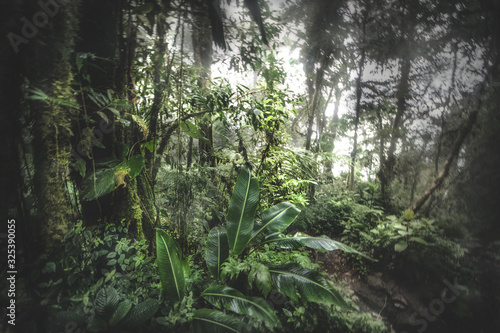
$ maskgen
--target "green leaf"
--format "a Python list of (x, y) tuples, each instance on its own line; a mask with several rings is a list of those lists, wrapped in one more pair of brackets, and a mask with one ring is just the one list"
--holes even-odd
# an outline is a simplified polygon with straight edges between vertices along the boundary
[(157, 229), (156, 239), (157, 245), (157, 256), (160, 280), (164, 293), (168, 296), (178, 301), (182, 300), (185, 294), (185, 279), (181, 257), (177, 243), (164, 231), (160, 229)]
[(116, 108), (110, 107), (108, 105), (107, 109), (111, 111), (116, 117), (120, 117), (120, 113)]
[(410, 237), (409, 240), (412, 241), (420, 243), (426, 245), (428, 245), (428, 242), (423, 239), (419, 237)]
[(103, 288), (97, 293), (96, 298), (94, 303), (96, 315), (106, 319), (110, 318), (113, 313), (117, 307), (119, 301), (119, 297), (117, 291), (112, 287), (107, 286)]
[(131, 157), (125, 164), (130, 168), (129, 175), (131, 179), (134, 179), (141, 171), (144, 168), (145, 164), (145, 160), (143, 156), (138, 154)]
[(56, 264), (53, 262), (47, 262), (42, 270), (42, 274), (56, 273)]
[(193, 327), (195, 333), (211, 333), (234, 332), (236, 333), (241, 332), (240, 328), (243, 322), (238, 318), (230, 315), (225, 314), (221, 311), (209, 309), (199, 309), (194, 312), (193, 317)]
[(115, 145), (116, 149), (116, 152), (117, 158), (121, 161), (127, 160), (126, 159), (129, 153), (129, 146), (121, 142), (116, 142)]
[(265, 322), (272, 327), (277, 327), (280, 323), (278, 317), (269, 306), (263, 298), (246, 296), (237, 290), (227, 286), (212, 286), (203, 291), (202, 297), (214, 306), (220, 309), (224, 308), (239, 314), (252, 316), (251, 317)]
[(109, 120), (105, 113), (101, 111), (97, 111), (96, 113), (101, 116), (101, 118), (109, 124)]
[(259, 183), (257, 179), (253, 177), (247, 168), (243, 168), (241, 171), (234, 188), (227, 215), (227, 235), (230, 248), (236, 256), (240, 254), (245, 248), (251, 238), (254, 222), (254, 217), (259, 198)]
[(413, 211), (414, 210), (408, 209), (406, 210), (405, 211), (403, 215), (403, 219), (409, 221), (413, 219), (415, 215)]
[(188, 121), (182, 121), (180, 125), (181, 129), (187, 134), (191, 137), (195, 139), (199, 139), (210, 145), (212, 143), (207, 139), (206, 139), (196, 126), (196, 125)]
[(250, 271), (248, 277), (248, 282), (251, 289), (254, 279), (256, 282), (257, 287), (263, 294), (265, 298), (271, 290), (271, 278), (270, 274), (269, 269), (266, 265), (259, 263), (253, 265)]
[(270, 234), (278, 232), (282, 232), (293, 222), (300, 212), (300, 210), (292, 204), (287, 202), (283, 202), (276, 205), (268, 209), (262, 213), (262, 226), (252, 235), (252, 239), (256, 237), (260, 233), (264, 231), (268, 234)]
[(334, 304), (344, 308), (350, 308), (340, 294), (328, 284), (328, 280), (317, 271), (304, 268), (297, 264), (288, 264), (282, 267), (270, 268), (270, 271), (273, 282), (279, 292), (293, 299), (297, 299), (297, 292), (307, 301), (330, 304)]
[(83, 66), (83, 59), (87, 58), (86, 57), (85, 54), (79, 52), (79, 53), (76, 54), (75, 60), (77, 68), (77, 72), (80, 73)]
[(404, 251), (408, 247), (408, 243), (404, 241), (402, 241), (400, 242), (396, 244), (395, 244), (394, 248), (396, 252), (400, 252)]
[(113, 191), (115, 185), (114, 170), (110, 168), (104, 168), (95, 171), (95, 188), (94, 185), (94, 173), (89, 173), (84, 179), (82, 183), (82, 188), (80, 192), (83, 201), (89, 201), (94, 200)]
[(74, 169), (77, 171), (78, 171), (82, 178), (84, 178), (86, 173), (86, 165), (84, 160), (83, 159), (79, 159), (78, 161), (73, 164)]
[(110, 326), (114, 326), (116, 325), (125, 317), (132, 307), (132, 302), (128, 300), (125, 300), (119, 304), (116, 310), (113, 314), (109, 322)]
[(332, 251), (338, 249), (350, 253), (356, 254), (371, 260), (375, 260), (360, 252), (349, 246), (337, 241), (331, 239), (326, 236), (322, 236), (318, 237), (310, 236), (299, 232), (292, 236), (286, 236), (282, 234), (273, 234), (265, 238), (264, 243), (274, 243), (284, 248), (294, 248), (307, 247), (320, 250)]
[(28, 89), (28, 91), (33, 95), (29, 95), (27, 98), (31, 100), (48, 100), (49, 98), (50, 97), (41, 90), (37, 88), (32, 88), (34, 89)]
[(155, 141), (157, 140), (153, 139), (143, 144), (144, 147), (148, 149), (151, 153), (153, 153), (155, 146)]
[(146, 321), (152, 317), (158, 310), (160, 306), (160, 302), (156, 300), (152, 299), (148, 299), (137, 305), (131, 310), (128, 312), (127, 316), (120, 325), (122, 327), (138, 327), (142, 325)]
[(215, 227), (209, 232), (205, 248), (206, 254), (206, 262), (210, 272), (218, 279), (220, 275), (220, 268), (222, 263), (228, 258), (229, 254), (229, 249), (226, 230), (222, 227)]

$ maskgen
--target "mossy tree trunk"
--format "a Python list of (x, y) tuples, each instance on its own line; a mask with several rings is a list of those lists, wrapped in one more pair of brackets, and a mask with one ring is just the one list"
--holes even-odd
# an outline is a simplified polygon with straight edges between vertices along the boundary
[[(42, 101), (32, 101), (31, 106), (31, 114), (34, 119), (33, 132), (34, 195), (38, 213), (38, 220), (35, 227), (39, 248), (49, 252), (55, 250), (62, 244), (63, 238), (73, 217), (73, 212), (66, 187), (69, 173), (71, 126), (75, 118), (76, 110), (53, 100), (56, 99), (70, 101), (72, 97), (70, 83), (72, 79), (71, 58), (77, 25), (78, 1), (72, 1), (58, 7), (58, 12), (52, 17), (46, 16), (44, 27), (39, 29), (37, 34), (29, 40), (26, 50), (19, 50), (30, 55), (25, 58), (26, 76), (31, 86), (42, 90), (49, 98)], [(33, 5), (30, 9), (41, 10)]]
[[(119, 108), (120, 118), (131, 124), (120, 123), (111, 112), (106, 113), (107, 118), (113, 119), (113, 132), (103, 135), (102, 142), (105, 148), (92, 148), (91, 158), (86, 160), (87, 172), (95, 172), (97, 160), (118, 159), (118, 145), (124, 145), (130, 149), (126, 158), (143, 153), (141, 143), (146, 142), (143, 129), (133, 120), (131, 115), (136, 113), (133, 106), (134, 100), (133, 64), (135, 56), (136, 36), (137, 27), (131, 16), (131, 9), (126, 1), (95, 1), (86, 1), (82, 6), (82, 23), (80, 33), (80, 42), (77, 46), (77, 51), (83, 54), (93, 54), (97, 56), (94, 64), (101, 68), (88, 67), (91, 87), (95, 93), (107, 94), (108, 89), (112, 90), (114, 97), (129, 101), (129, 106)], [(130, 229), (131, 237), (153, 241), (154, 235), (155, 216), (152, 189), (152, 181), (145, 169), (136, 178), (131, 179), (127, 176), (124, 180), (126, 185), (119, 186), (109, 194), (82, 204), (84, 219), (88, 224), (98, 223), (117, 224), (123, 220)], [(85, 114), (81, 114), (80, 127), (88, 126), (90, 118), (94, 124), (99, 122), (102, 118), (99, 107), (92, 103), (89, 96), (92, 92), (84, 91), (81, 103)]]

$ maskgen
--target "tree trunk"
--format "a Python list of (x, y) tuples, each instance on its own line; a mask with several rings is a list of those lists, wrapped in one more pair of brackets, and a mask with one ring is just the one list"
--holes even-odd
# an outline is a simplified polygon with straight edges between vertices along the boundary
[(459, 132), (456, 139), (451, 151), (448, 156), (438, 176), (434, 180), (431, 185), (425, 193), (409, 208), (415, 212), (415, 213), (419, 211), (428, 199), (434, 192), (438, 188), (440, 187), (448, 175), (452, 165), (454, 159), (458, 157), (462, 144), (468, 135), (471, 131), (476, 120), (479, 112), (479, 107), (477, 107), (469, 116), (468, 120)]
[(49, 96), (49, 100), (31, 102), (31, 108), (35, 120), (33, 128), (34, 178), (34, 193), (36, 200), (39, 221), (35, 227), (39, 248), (48, 252), (56, 250), (62, 245), (64, 236), (73, 217), (73, 213), (69, 197), (66, 193), (66, 182), (68, 181), (70, 153), (71, 126), (76, 116), (75, 110), (50, 100), (52, 98), (60, 98), (68, 101), (72, 99), (70, 84), (72, 77), (70, 59), (73, 49), (77, 19), (78, 2), (71, 2), (59, 7), (59, 13), (52, 18), (45, 31), (40, 29), (36, 38), (30, 41), (29, 50), (33, 56), (25, 66), (28, 70), (27, 76), (34, 87), (41, 89)]
[[(136, 28), (130, 17), (125, 15), (129, 12), (126, 1), (101, 2), (94, 0), (84, 1), (82, 8), (83, 24), (81, 28), (81, 42), (78, 46), (78, 50), (83, 53), (91, 53), (109, 60), (100, 61), (97, 65), (102, 69), (89, 71), (94, 92), (105, 94), (108, 89), (112, 89), (114, 94), (121, 99), (127, 99), (133, 105), (135, 96), (130, 93), (133, 83), (133, 63), (135, 56)], [(110, 223), (115, 224), (125, 221), (133, 237), (140, 239), (145, 238), (152, 244), (154, 239), (154, 230), (155, 220), (152, 182), (152, 178), (146, 170), (142, 170), (134, 180), (126, 180), (127, 185), (119, 187), (109, 194), (92, 201), (82, 203), (84, 219), (87, 223)], [(134, 111), (135, 107), (127, 107), (120, 110), (120, 117), (131, 121), (128, 127), (117, 122), (112, 130), (103, 140), (106, 149), (94, 149), (90, 160), (87, 160), (88, 172), (95, 172), (95, 160), (102, 158), (117, 158), (117, 144), (125, 144), (130, 150), (126, 157), (142, 154), (140, 142), (145, 142), (144, 131), (130, 116)], [(89, 102), (89, 95), (85, 95), (81, 102), (84, 106), (89, 118), (97, 120), (99, 108)]]
[[(210, 21), (205, 2), (200, 0), (191, 0), (192, 17), (193, 21), (192, 28), (192, 38), (194, 61), (194, 65), (199, 68), (198, 73), (198, 85), (203, 94), (209, 93), (211, 83), (211, 70), (213, 50), (213, 39), (210, 27)], [(209, 143), (201, 139), (198, 144), (200, 157), (200, 165), (207, 164), (211, 166), (215, 166), (215, 158), (212, 153), (213, 143), (213, 133), (212, 118), (209, 114), (204, 116), (199, 123), (199, 129), (206, 139), (208, 139)]]
[[(353, 144), (353, 148), (351, 154), (351, 161), (349, 183), (349, 190), (353, 191), (354, 184), (355, 170), (355, 166), (357, 154), (357, 150), (358, 128), (360, 120), (361, 105), (362, 89), (362, 80), (365, 63), (365, 51), (364, 47), (361, 51), (361, 56), (358, 67), (358, 76), (356, 80), (356, 95), (355, 116)], [(364, 43), (365, 25), (366, 24), (364, 21), (363, 28), (363, 39), (362, 43)]]

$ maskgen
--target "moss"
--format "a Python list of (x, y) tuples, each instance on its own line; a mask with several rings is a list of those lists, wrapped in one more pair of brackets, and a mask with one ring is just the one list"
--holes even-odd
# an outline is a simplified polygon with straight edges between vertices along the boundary
[(73, 48), (75, 33), (78, 22), (75, 18), (77, 10), (77, 4), (73, 3), (61, 8), (61, 12), (51, 20), (46, 30), (41, 31), (28, 45), (33, 50), (33, 57), (27, 60), (27, 76), (34, 86), (41, 89), (50, 97), (52, 101), (35, 102), (31, 104), (32, 113), (36, 119), (33, 129), (34, 138), (33, 142), (35, 171), (35, 179), (34, 186), (40, 222), (36, 227), (36, 238), (42, 248), (47, 251), (55, 250), (62, 244), (64, 235), (67, 231), (73, 212), (65, 184), (69, 173), (71, 125), (76, 115), (76, 110), (64, 106), (53, 99), (71, 100), (73, 95), (70, 84), (72, 78), (70, 59)]

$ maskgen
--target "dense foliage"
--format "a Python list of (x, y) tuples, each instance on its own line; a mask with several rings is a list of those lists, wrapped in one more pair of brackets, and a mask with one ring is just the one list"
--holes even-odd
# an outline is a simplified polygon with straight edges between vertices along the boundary
[[(2, 318), (0, 330), (31, 332), (318, 332), (456, 332), (495, 331), (499, 328), (500, 276), (497, 214), (500, 158), (498, 153), (500, 58), (500, 4), (494, 0), (412, 1), (386, 0), (227, 0), (12, 1), (0, 14), (4, 35), (0, 50), (2, 162), (1, 214), (9, 220), (9, 268), (16, 273), (16, 290), (2, 289), (16, 304), (15, 316)], [(11, 277), (3, 270), (0, 278)]]

